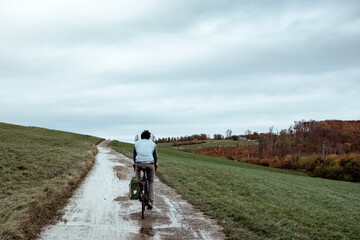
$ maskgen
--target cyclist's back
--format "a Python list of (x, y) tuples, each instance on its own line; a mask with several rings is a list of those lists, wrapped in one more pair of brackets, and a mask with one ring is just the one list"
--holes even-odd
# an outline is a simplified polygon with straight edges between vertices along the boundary
[(154, 157), (153, 155), (156, 149), (156, 144), (150, 140), (146, 139), (141, 139), (140, 141), (136, 142), (134, 146), (134, 150), (136, 151), (136, 157), (135, 162), (143, 162), (154, 163)]

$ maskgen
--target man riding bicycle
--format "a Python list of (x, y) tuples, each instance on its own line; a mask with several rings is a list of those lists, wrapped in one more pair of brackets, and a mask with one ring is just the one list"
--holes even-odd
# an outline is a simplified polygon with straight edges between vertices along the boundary
[(135, 167), (135, 176), (140, 179), (141, 177), (141, 168), (145, 167), (149, 185), (148, 186), (148, 198), (149, 200), (147, 204), (149, 210), (153, 209), (154, 195), (154, 180), (155, 172), (158, 166), (158, 162), (157, 161), (158, 157), (157, 152), (157, 148), (156, 144), (152, 141), (150, 139), (151, 134), (148, 130), (144, 130), (141, 135), (141, 140), (136, 142), (134, 145), (133, 154), (133, 158), (134, 162), (133, 166)]

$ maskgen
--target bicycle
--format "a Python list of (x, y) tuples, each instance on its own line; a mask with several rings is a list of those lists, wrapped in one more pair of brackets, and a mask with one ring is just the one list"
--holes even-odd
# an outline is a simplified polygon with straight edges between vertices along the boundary
[(139, 185), (140, 185), (139, 201), (142, 203), (142, 219), (144, 219), (144, 215), (146, 204), (147, 206), (148, 199), (147, 195), (148, 191), (148, 181), (146, 173), (146, 169), (147, 168), (143, 167), (141, 168), (141, 172), (143, 172)]

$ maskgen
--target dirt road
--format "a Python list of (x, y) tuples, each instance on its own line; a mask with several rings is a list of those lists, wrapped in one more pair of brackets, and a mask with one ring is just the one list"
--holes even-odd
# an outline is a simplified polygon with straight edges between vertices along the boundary
[(161, 182), (156, 177), (155, 184), (156, 193), (153, 211), (145, 211), (145, 220), (141, 219), (141, 206), (139, 201), (128, 199), (128, 185), (133, 174), (132, 161), (124, 156), (107, 147), (108, 140), (97, 145), (99, 152), (96, 157), (95, 163), (93, 168), (76, 192), (65, 209), (63, 220), (52, 226), (45, 227), (41, 234), (39, 239), (45, 240), (54, 239), (164, 239), (225, 239), (221, 228), (212, 220), (197, 211), (171, 188)]

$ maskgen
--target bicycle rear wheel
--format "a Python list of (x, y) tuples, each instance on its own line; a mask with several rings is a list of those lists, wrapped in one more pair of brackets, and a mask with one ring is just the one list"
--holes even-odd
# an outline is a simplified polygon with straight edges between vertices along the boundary
[(145, 205), (145, 200), (142, 200), (142, 219), (144, 219), (145, 206), (146, 204)]

